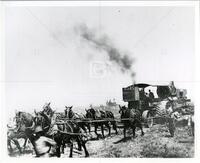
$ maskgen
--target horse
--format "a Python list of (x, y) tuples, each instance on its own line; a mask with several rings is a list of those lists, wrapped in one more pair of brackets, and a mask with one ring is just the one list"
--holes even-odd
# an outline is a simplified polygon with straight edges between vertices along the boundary
[(65, 116), (67, 119), (76, 121), (76, 122), (80, 128), (82, 128), (85, 132), (86, 134), (87, 132), (87, 128), (89, 132), (90, 134), (91, 129), (90, 127), (90, 123), (86, 120), (86, 116), (85, 115), (77, 114), (79, 113), (74, 113), (72, 109), (73, 106), (69, 107), (65, 106), (66, 109), (64, 111)]
[(51, 102), (47, 103), (43, 106), (43, 110), (40, 112), (45, 115), (50, 119), (53, 115), (55, 113), (55, 109), (54, 111), (50, 106), (51, 103), (49, 103)]
[[(86, 147), (87, 137), (76, 122), (68, 121), (63, 122), (65, 123), (58, 123), (56, 126), (58, 130), (58, 136), (55, 135), (55, 141), (60, 143), (57, 143), (64, 147), (65, 144), (69, 144), (70, 148), (70, 152), (69, 157), (72, 157), (73, 155), (73, 143), (75, 140), (78, 144), (78, 149), (79, 151), (83, 150), (80, 148), (83, 147), (85, 153), (85, 157), (89, 157), (89, 154)], [(60, 142), (60, 138), (63, 141), (61, 142)]]
[[(101, 117), (104, 119), (108, 119), (104, 122), (107, 123), (108, 123), (107, 126), (109, 125), (109, 123), (113, 126), (113, 130), (114, 129), (116, 134), (118, 134), (117, 127), (114, 115), (111, 111), (106, 111), (108, 110), (104, 111), (100, 110), (101, 114)], [(111, 134), (111, 130), (109, 127), (109, 136)]]
[(135, 136), (135, 131), (136, 127), (139, 127), (141, 131), (141, 136), (145, 135), (144, 134), (142, 126), (141, 119), (142, 119), (141, 114), (139, 110), (126, 108), (127, 107), (123, 106), (121, 107), (119, 104), (120, 109), (119, 112), (121, 115), (121, 119), (122, 119), (121, 121), (124, 125), (124, 140), (126, 137), (126, 130), (128, 127), (132, 128), (133, 134), (133, 139)]
[(109, 132), (108, 134), (110, 137), (111, 131), (110, 122), (112, 122), (114, 126), (113, 128), (116, 130), (116, 134), (117, 132), (116, 124), (114, 120), (105, 120), (105, 118), (109, 118), (114, 119), (114, 114), (113, 116), (112, 112), (108, 112), (108, 111), (106, 112), (98, 110), (95, 110), (92, 108), (88, 109), (85, 109), (86, 113), (86, 118), (88, 118), (96, 121), (97, 122), (92, 122), (93, 126), (94, 124), (95, 132), (96, 136), (97, 134), (97, 139), (98, 139), (100, 135), (97, 132), (98, 127), (100, 126), (101, 128), (102, 137), (105, 138), (104, 131), (104, 125), (108, 128)]
[(41, 111), (42, 112), (37, 112), (34, 110), (35, 115), (34, 120), (34, 121), (36, 125), (40, 124), (43, 126), (41, 126), (43, 130), (43, 132), (47, 132), (49, 130), (51, 122), (50, 117), (48, 117), (45, 113)]
[[(38, 126), (42, 126), (45, 130), (45, 125), (41, 123), (51, 123), (46, 126), (50, 126), (48, 131), (45, 132), (45, 136), (49, 137), (53, 139), (54, 139), (57, 144), (56, 153), (57, 153), (57, 157), (59, 157), (61, 156), (61, 152), (60, 150), (62, 146), (62, 151), (64, 154), (64, 150), (65, 144), (69, 144), (70, 148), (70, 152), (69, 157), (72, 157), (73, 155), (73, 140), (76, 140), (78, 144), (79, 149), (80, 151), (82, 146), (83, 147), (85, 151), (85, 157), (88, 157), (89, 155), (89, 154), (85, 145), (86, 141), (83, 139), (85, 138), (77, 124), (70, 121), (64, 122), (66, 121), (60, 120), (60, 122), (56, 122), (57, 118), (56, 114), (54, 114), (50, 117), (44, 117), (43, 120), (44, 121), (36, 120), (36, 124)], [(39, 115), (44, 116), (46, 115), (41, 113), (41, 114)], [(38, 119), (40, 118), (36, 116), (36, 119)], [(45, 131), (44, 129), (43, 131)], [(47, 119), (48, 118), (50, 119)]]
[(35, 126), (34, 117), (29, 113), (19, 111), (19, 112), (16, 113), (16, 123), (17, 129), (15, 130), (19, 133), (21, 133), (25, 134), (25, 135), (30, 141), (35, 151), (36, 154), (37, 152), (35, 148), (34, 138), (33, 133), (34, 135)]

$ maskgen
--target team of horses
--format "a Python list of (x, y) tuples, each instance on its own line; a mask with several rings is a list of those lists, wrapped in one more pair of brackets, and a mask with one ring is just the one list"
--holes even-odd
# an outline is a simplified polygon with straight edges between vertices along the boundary
[[(39, 125), (42, 129), (42, 131), (45, 136), (53, 139), (56, 143), (56, 156), (59, 158), (64, 151), (66, 144), (70, 147), (69, 157), (73, 157), (73, 151), (74, 141), (78, 146), (78, 150), (80, 151), (84, 148), (85, 157), (89, 157), (89, 153), (86, 146), (86, 142), (88, 141), (88, 136), (91, 132), (91, 127), (94, 126), (94, 132), (96, 135), (97, 140), (101, 137), (105, 138), (104, 129), (107, 128), (109, 137), (111, 134), (111, 125), (116, 134), (118, 134), (117, 126), (114, 115), (111, 111), (108, 111), (91, 108), (89, 109), (85, 109), (85, 114), (80, 114), (73, 112), (72, 107), (65, 107), (64, 113), (57, 114), (51, 107), (49, 102), (43, 108), (43, 110), (38, 112), (35, 111), (35, 116), (29, 113), (23, 112), (17, 112), (15, 117), (16, 121), (16, 128), (12, 129), (8, 128), (8, 146), (11, 153), (13, 151), (12, 147), (11, 142), (13, 142), (19, 150), (20, 154), (22, 151), (18, 141), (19, 138), (23, 138), (25, 139), (23, 148), (25, 149), (26, 143), (28, 139), (30, 141), (37, 155), (37, 152), (35, 147), (34, 138), (35, 128)], [(145, 135), (142, 128), (141, 118), (141, 114), (137, 110), (133, 109), (129, 109), (124, 106), (122, 107), (120, 106), (119, 112), (121, 116), (124, 127), (124, 139), (126, 136), (126, 129), (129, 127), (133, 129), (133, 137), (135, 137), (135, 128), (138, 127), (141, 129), (141, 135)], [(99, 126), (101, 129), (101, 134), (97, 133)]]

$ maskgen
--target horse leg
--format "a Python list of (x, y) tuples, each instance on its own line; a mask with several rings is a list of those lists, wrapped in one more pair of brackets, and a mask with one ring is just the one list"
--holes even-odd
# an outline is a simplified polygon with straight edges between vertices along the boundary
[(86, 145), (86, 142), (82, 140), (81, 139), (81, 144), (85, 152), (85, 157), (89, 157), (89, 153), (87, 149), (85, 143)]
[(91, 127), (89, 123), (88, 122), (87, 127), (90, 134), (91, 131)]
[(23, 146), (23, 150), (25, 151), (26, 146), (28, 139), (29, 138), (25, 138), (25, 140)]
[(14, 139), (13, 140), (18, 149), (21, 155), (21, 152), (22, 154), (21, 148), (19, 144), (18, 140)]
[(141, 132), (141, 136), (145, 135), (144, 134), (142, 124), (140, 123), (138, 127), (140, 128)]
[(70, 141), (70, 153), (69, 157), (72, 158), (73, 156), (73, 143), (74, 142)]
[(56, 156), (59, 157), (61, 156), (61, 150), (60, 152), (61, 146), (63, 150), (65, 143), (64, 145), (63, 141), (57, 141), (55, 140), (57, 144), (56, 149)]
[(62, 143), (61, 147), (62, 151), (63, 155), (64, 154), (64, 150), (66, 146), (65, 142), (63, 140)]
[(109, 137), (111, 134), (111, 127), (108, 123), (109, 133)]
[(7, 142), (8, 146), (10, 149), (10, 153), (14, 152), (13, 151), (13, 149), (11, 143), (11, 139), (8, 139)]
[(65, 145), (63, 144), (62, 143), (61, 149), (61, 153), (64, 154)]
[(56, 153), (57, 157), (60, 157), (61, 155), (60, 149), (61, 145), (58, 145), (56, 148)]
[(81, 145), (81, 141), (79, 137), (79, 136), (75, 139), (77, 140), (78, 148), (79, 151), (82, 151)]
[(94, 125), (95, 129), (95, 131), (94, 131), (97, 136), (97, 140), (99, 138), (99, 134), (97, 132), (98, 127), (95, 123), (95, 127)]
[(126, 137), (126, 126), (124, 126), (124, 132), (123, 130), (124, 136), (124, 140)]
[(84, 124), (81, 124), (81, 127), (86, 134), (87, 134), (87, 130)]
[(114, 129), (116, 134), (118, 134), (116, 122), (117, 121), (113, 121), (112, 123), (113, 129)]
[(59, 157), (61, 156), (61, 149), (63, 153), (64, 151), (64, 149), (66, 140), (64, 136), (59, 133), (55, 134), (54, 134), (53, 138), (57, 145), (56, 146), (56, 156)]
[(111, 128), (109, 124), (110, 123), (107, 123), (105, 124), (109, 131), (109, 135), (108, 133), (109, 137), (111, 134)]
[(101, 130), (103, 138), (105, 138), (104, 131), (104, 127), (102, 123), (101, 126)]
[(133, 132), (133, 138), (135, 138), (135, 131), (136, 127), (135, 124), (132, 128)]

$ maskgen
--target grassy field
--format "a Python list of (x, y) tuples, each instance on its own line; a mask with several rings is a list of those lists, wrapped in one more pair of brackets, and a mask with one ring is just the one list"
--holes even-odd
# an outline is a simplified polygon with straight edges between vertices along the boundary
[[(130, 135), (126, 140), (123, 139), (123, 135), (122, 134), (115, 136), (106, 138), (106, 139), (95, 142), (96, 143), (93, 148), (91, 155), (91, 157), (120, 157), (151, 158), (189, 158), (194, 157), (194, 141), (193, 137), (189, 136), (186, 128), (177, 128), (176, 133), (174, 137), (170, 137), (166, 127), (164, 126), (159, 125), (155, 125), (150, 129), (145, 128), (145, 135), (141, 138), (139, 130), (137, 133), (137, 137), (133, 139)], [(88, 142), (90, 150), (92, 148), (94, 142)], [(95, 146), (99, 146), (97, 145), (101, 146), (95, 150)]]
[[(101, 158), (108, 157), (106, 158), (121, 157), (148, 158), (190, 158), (194, 157), (194, 138), (188, 134), (186, 127), (179, 127), (176, 129), (175, 136), (171, 138), (166, 126), (162, 125), (154, 125), (151, 129), (147, 128), (144, 128), (145, 135), (140, 137), (140, 131), (137, 131), (137, 137), (132, 139), (131, 133), (127, 133), (127, 139), (123, 139), (122, 129), (119, 130), (119, 134), (117, 135), (114, 134), (114, 130), (111, 136), (104, 139), (95, 140), (91, 140), (87, 142), (87, 147), (91, 157), (99, 157)], [(21, 155), (17, 151), (11, 156), (18, 157), (35, 157), (33, 152), (30, 143), (25, 153)], [(75, 148), (74, 157), (84, 157), (84, 152), (78, 152)], [(60, 157), (68, 157), (69, 153), (69, 148), (66, 148), (65, 153)], [(96, 136), (92, 133), (93, 138)], [(76, 143), (74, 145), (76, 148)]]

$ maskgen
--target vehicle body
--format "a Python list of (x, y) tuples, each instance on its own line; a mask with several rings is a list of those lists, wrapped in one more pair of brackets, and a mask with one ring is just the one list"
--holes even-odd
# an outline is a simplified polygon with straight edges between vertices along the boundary
[[(168, 85), (152, 85), (144, 83), (140, 83), (131, 85), (122, 89), (123, 95), (123, 100), (124, 102), (128, 102), (128, 108), (132, 109), (133, 108), (141, 111), (144, 123), (147, 124), (148, 127), (152, 127), (155, 122), (159, 120), (166, 123), (166, 121), (170, 132), (172, 136), (174, 135), (175, 127), (174, 117), (172, 117), (173, 113), (173, 112), (183, 110), (184, 108), (187, 110), (191, 110), (190, 106), (188, 104), (189, 101), (186, 96), (187, 93), (185, 89), (178, 89), (174, 86), (174, 82), (172, 82)], [(155, 95), (152, 97), (149, 96), (151, 90), (155, 90), (152, 93)], [(149, 94), (147, 93), (149, 90)]]

